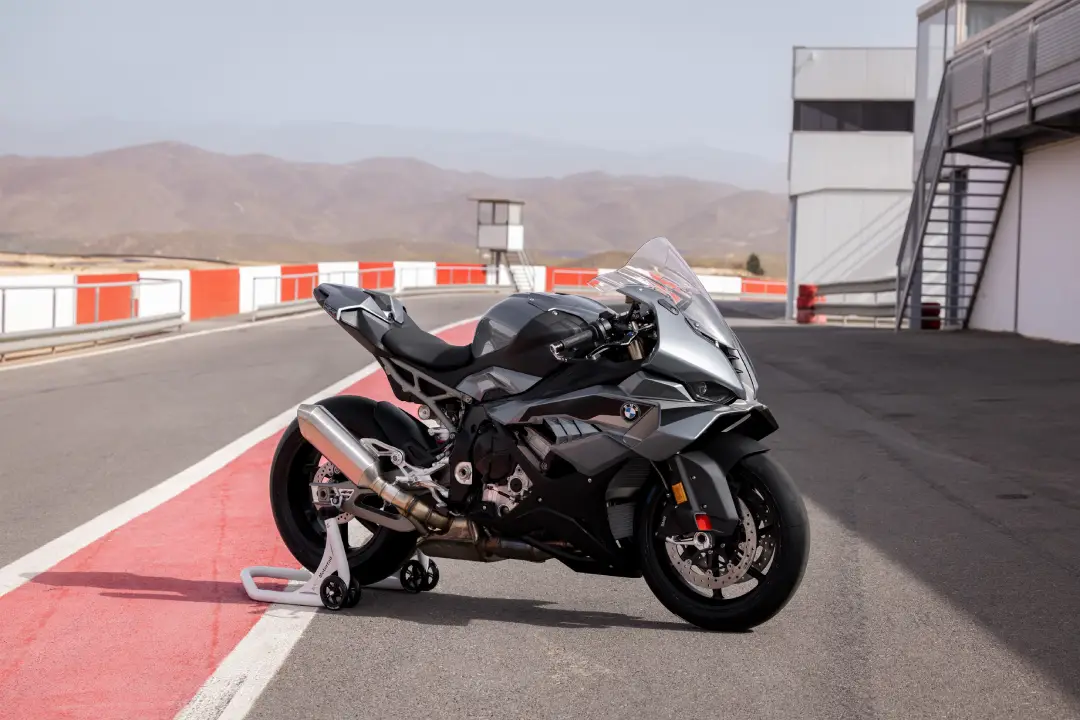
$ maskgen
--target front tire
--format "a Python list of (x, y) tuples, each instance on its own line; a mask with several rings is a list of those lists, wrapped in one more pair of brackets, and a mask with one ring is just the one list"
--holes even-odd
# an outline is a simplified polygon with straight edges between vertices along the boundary
[[(809, 555), (809, 526), (804, 503), (793, 481), (783, 468), (766, 452), (745, 457), (729, 472), (729, 484), (739, 506), (750, 511), (755, 537), (761, 539), (750, 553), (756, 559), (735, 583), (719, 589), (709, 589), (706, 584), (720, 584), (712, 575), (698, 574), (696, 586), (673, 562), (663, 525), (663, 517), (674, 509), (675, 503), (663, 482), (655, 482), (638, 507), (636, 542), (644, 579), (657, 598), (670, 612), (705, 630), (731, 632), (744, 631), (766, 622), (776, 615), (794, 595), (802, 581)], [(723, 592), (738, 589), (746, 585), (749, 591), (739, 597), (725, 597)], [(749, 536), (740, 528), (744, 540)]]
[[(281, 437), (272, 464), (270, 478), (270, 496), (273, 515), (280, 537), (295, 559), (309, 571), (314, 572), (321, 560), (325, 545), (325, 525), (314, 508), (309, 489), (322, 459), (320, 452), (304, 438), (299, 429), (298, 421), (294, 419)], [(417, 532), (400, 532), (366, 522), (362, 524), (372, 535), (362, 547), (349, 547), (347, 525), (342, 527), (351, 576), (362, 585), (368, 585), (384, 579), (395, 573), (415, 552), (419, 536)], [(371, 437), (387, 441), (374, 419), (371, 402), (362, 398), (340, 396), (317, 403), (326, 407), (356, 437)]]

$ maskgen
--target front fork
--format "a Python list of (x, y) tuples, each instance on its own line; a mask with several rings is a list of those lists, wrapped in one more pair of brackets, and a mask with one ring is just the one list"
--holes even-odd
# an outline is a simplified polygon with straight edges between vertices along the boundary
[(724, 471), (716, 461), (700, 450), (675, 455), (668, 462), (668, 471), (663, 473), (670, 495), (675, 500), (675, 511), (672, 518), (677, 531), (684, 539), (679, 544), (693, 545), (701, 549), (707, 549), (699, 546), (707, 542), (711, 548), (711, 535), (726, 537), (734, 533), (741, 521)]

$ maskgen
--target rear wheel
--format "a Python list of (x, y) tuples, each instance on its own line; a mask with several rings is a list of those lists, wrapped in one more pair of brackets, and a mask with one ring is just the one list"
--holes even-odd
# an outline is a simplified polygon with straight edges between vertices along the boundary
[[(270, 493), (273, 515), (282, 540), (297, 561), (311, 572), (315, 571), (323, 555), (325, 544), (325, 526), (311, 500), (310, 483), (317, 481), (339, 481), (345, 478), (336, 472), (331, 473), (322, 454), (302, 436), (295, 419), (287, 428), (279, 443), (272, 465), (270, 481)], [(391, 576), (414, 554), (418, 539), (417, 532), (400, 532), (354, 518), (341, 528), (351, 574), (362, 586), (374, 583)], [(381, 438), (382, 434), (372, 418), (362, 407), (353, 412), (335, 406), (334, 414), (348, 430), (358, 437)], [(371, 495), (355, 501), (359, 504), (371, 504), (374, 509), (388, 510), (377, 496)]]
[(729, 484), (742, 520), (734, 535), (724, 538), (711, 533), (712, 548), (703, 551), (686, 539), (672, 535), (670, 517), (676, 505), (663, 483), (654, 483), (638, 508), (637, 545), (644, 578), (658, 600), (674, 614), (704, 629), (718, 631), (743, 631), (768, 621), (785, 606), (800, 586), (809, 554), (809, 528), (804, 504), (792, 479), (767, 452), (744, 457), (729, 473)]

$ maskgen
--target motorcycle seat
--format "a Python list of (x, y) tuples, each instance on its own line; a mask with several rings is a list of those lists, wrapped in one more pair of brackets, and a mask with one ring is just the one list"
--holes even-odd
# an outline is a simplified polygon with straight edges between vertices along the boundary
[(449, 344), (438, 337), (425, 331), (412, 323), (392, 327), (383, 335), (382, 342), (386, 348), (400, 357), (421, 367), (437, 371), (451, 371), (463, 368), (472, 363), (474, 359), (471, 345), (460, 346)]

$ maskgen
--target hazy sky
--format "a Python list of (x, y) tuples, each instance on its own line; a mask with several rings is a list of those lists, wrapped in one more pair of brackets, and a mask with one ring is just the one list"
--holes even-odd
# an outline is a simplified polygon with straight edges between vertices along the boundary
[(656, 0), (550, 0), (543, 2), (418, 0), (414, 2), (233, 0), (0, 0), (0, 117), (35, 122), (101, 117), (140, 121), (277, 123), (334, 121), (448, 129), (508, 131), (615, 149), (635, 150), (697, 142), (786, 159), (792, 45), (915, 45), (917, 0), (759, 0), (755, 2)]

